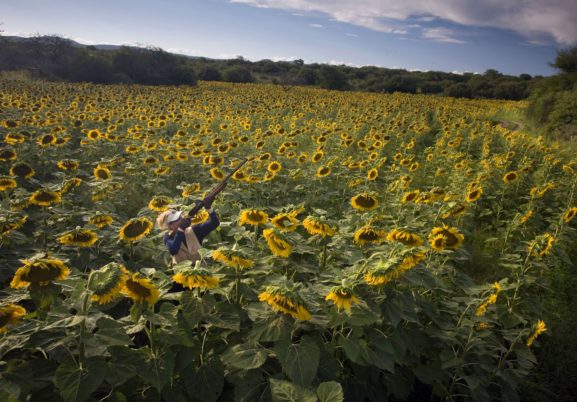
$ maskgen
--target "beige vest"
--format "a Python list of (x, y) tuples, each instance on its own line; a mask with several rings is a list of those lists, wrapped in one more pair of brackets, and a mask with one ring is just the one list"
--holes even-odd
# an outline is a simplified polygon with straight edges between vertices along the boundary
[(185, 233), (186, 244), (183, 242), (177, 254), (173, 255), (172, 258), (173, 262), (176, 264), (185, 260), (190, 260), (194, 263), (202, 258), (201, 257), (198, 251), (201, 247), (201, 246), (192, 228), (189, 227), (185, 229), (184, 235)]

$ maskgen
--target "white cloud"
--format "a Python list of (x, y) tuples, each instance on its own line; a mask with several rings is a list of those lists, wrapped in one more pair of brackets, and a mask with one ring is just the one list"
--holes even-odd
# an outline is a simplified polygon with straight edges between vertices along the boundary
[(433, 40), (434, 41), (447, 43), (462, 44), (466, 42), (455, 38), (452, 30), (445, 28), (433, 28), (429, 29), (424, 29), (422, 34), (424, 38)]
[(323, 25), (314, 23), (310, 24), (307, 25), (313, 28), (323, 28)]
[(202, 56), (202, 53), (199, 51), (191, 50), (183, 48), (167, 48), (166, 51), (172, 53), (190, 56)]
[(272, 61), (277, 62), (292, 62), (299, 59), (300, 58), (289, 56), (290, 57), (280, 56), (275, 56), (271, 58)]
[(236, 3), (242, 3), (258, 7), (275, 8), (306, 14), (322, 14), (339, 21), (373, 30), (397, 34), (406, 32), (407, 20), (434, 24), (437, 19), (445, 20), (464, 25), (498, 28), (517, 31), (530, 39), (547, 34), (554, 38), (559, 44), (566, 45), (577, 44), (577, 1), (573, 0), (432, 0), (331, 0), (227, 0)]

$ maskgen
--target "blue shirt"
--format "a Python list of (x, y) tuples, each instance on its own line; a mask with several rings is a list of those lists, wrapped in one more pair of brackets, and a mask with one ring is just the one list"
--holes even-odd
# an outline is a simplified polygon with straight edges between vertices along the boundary
[[(212, 211), (209, 215), (209, 219), (206, 221), (192, 227), (193, 231), (201, 245), (206, 236), (221, 224), (215, 211)], [(183, 231), (177, 230), (171, 237), (168, 232), (164, 236), (164, 243), (171, 255), (176, 255), (180, 249), (183, 242), (186, 245), (185, 235)]]

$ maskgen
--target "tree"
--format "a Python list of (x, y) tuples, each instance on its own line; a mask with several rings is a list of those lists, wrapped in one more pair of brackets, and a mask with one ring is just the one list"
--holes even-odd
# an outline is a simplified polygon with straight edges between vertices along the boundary
[(312, 68), (307, 66), (302, 66), (297, 74), (296, 79), (297, 84), (304, 85), (315, 85), (317, 82), (317, 75), (315, 69)]
[(559, 51), (556, 57), (555, 62), (550, 65), (556, 68), (567, 74), (573, 73), (577, 73), (577, 47), (573, 47), (563, 50)]
[(199, 79), (206, 81), (222, 81), (222, 74), (217, 68), (209, 66), (207, 66), (203, 68), (199, 74)]
[(447, 96), (459, 98), (470, 98), (472, 94), (471, 89), (467, 84), (463, 83), (455, 83), (448, 87), (445, 91), (445, 95)]
[(228, 82), (239, 83), (247, 83), (254, 82), (254, 79), (249, 69), (241, 66), (234, 66), (224, 70), (223, 74), (224, 80)]
[(333, 90), (342, 90), (348, 88), (348, 83), (347, 78), (336, 66), (322, 65), (318, 73), (318, 80), (321, 88)]

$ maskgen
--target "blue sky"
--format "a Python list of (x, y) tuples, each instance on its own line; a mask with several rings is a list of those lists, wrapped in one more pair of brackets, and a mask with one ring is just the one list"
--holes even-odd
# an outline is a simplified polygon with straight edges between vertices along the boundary
[(358, 66), (370, 65), (411, 70), (482, 73), (488, 69), (495, 69), (505, 74), (553, 75), (558, 72), (547, 64), (553, 62), (558, 50), (577, 45), (577, 0), (274, 0), (0, 0), (0, 27), (4, 35), (31, 36), (37, 34), (57, 34), (87, 44), (124, 44), (159, 47), (170, 52), (214, 58), (233, 58), (241, 56), (249, 60), (303, 60), (307, 63), (325, 63)]

